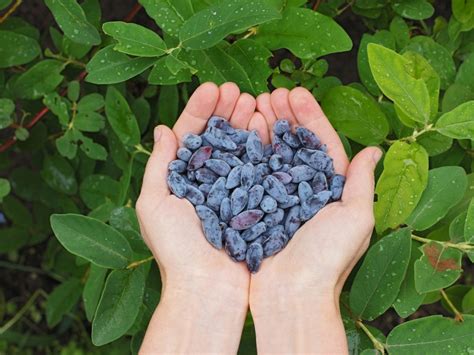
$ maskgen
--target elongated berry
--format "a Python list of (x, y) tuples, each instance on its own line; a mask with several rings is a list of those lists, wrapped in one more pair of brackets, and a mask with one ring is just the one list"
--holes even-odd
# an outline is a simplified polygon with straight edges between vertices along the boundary
[(245, 164), (242, 168), (241, 175), (241, 187), (247, 190), (251, 188), (254, 183), (255, 175), (255, 166), (251, 163), (250, 162)]
[(248, 203), (247, 205), (248, 209), (253, 209), (259, 206), (264, 194), (264, 190), (263, 186), (259, 185), (255, 185), (249, 190), (248, 195)]
[(310, 149), (317, 149), (320, 145), (321, 143), (318, 137), (311, 131), (304, 127), (297, 127), (296, 129), (296, 133), (302, 145)]
[(207, 205), (212, 209), (215, 211), (219, 211), (220, 205), (222, 201), (225, 197), (228, 197), (229, 191), (225, 188), (226, 180), (224, 177), (219, 177), (213, 185), (209, 192), (207, 196)]
[(228, 255), (235, 261), (241, 261), (245, 260), (246, 256), (247, 248), (247, 244), (241, 237), (239, 232), (231, 228), (227, 228), (224, 233), (225, 249)]
[(285, 223), (285, 233), (291, 238), (300, 226), (301, 225), (301, 221), (299, 217), (300, 211), (300, 206), (298, 205), (294, 205), (296, 206), (291, 207), (286, 216)]
[(265, 223), (264, 222), (260, 222), (245, 230), (241, 233), (241, 237), (247, 242), (251, 242), (257, 238), (265, 232), (267, 227)]
[(202, 146), (202, 139), (200, 136), (193, 134), (186, 134), (183, 139), (183, 143), (185, 146), (187, 148), (191, 150), (195, 150)]
[(275, 177), (271, 175), (268, 175), (264, 180), (262, 184), (262, 185), (267, 193), (280, 203), (285, 203), (288, 199), (288, 195), (285, 186)]
[(215, 214), (210, 217), (202, 220), (202, 225), (205, 237), (210, 244), (217, 249), (222, 249), (222, 230), (220, 225), (219, 220), (216, 214)]
[(204, 146), (195, 151), (189, 160), (188, 163), (187, 169), (190, 170), (196, 170), (204, 166), (205, 161), (209, 159), (212, 153), (212, 147), (208, 146)]
[(200, 168), (195, 171), (195, 179), (201, 183), (213, 184), (218, 178), (218, 177), (215, 173), (210, 170), (206, 168)]
[(257, 165), (255, 169), (255, 175), (254, 184), (261, 184), (263, 181), (264, 177), (270, 174), (271, 172), (271, 170), (268, 164), (266, 163), (261, 163)]
[(172, 171), (176, 171), (177, 173), (181, 173), (185, 172), (187, 167), (187, 163), (185, 161), (179, 160), (174, 160), (170, 162), (168, 166), (168, 170)]
[(263, 248), (261, 244), (255, 242), (251, 244), (248, 247), (246, 255), (246, 260), (247, 266), (250, 272), (252, 273), (256, 273), (259, 269), (263, 259)]
[(264, 215), (263, 211), (254, 209), (252, 210), (247, 210), (232, 218), (229, 224), (233, 229), (240, 230), (244, 230), (254, 225), (260, 221)]
[(204, 194), (197, 188), (191, 185), (187, 185), (187, 191), (185, 197), (187, 199), (194, 205), (200, 205), (204, 203), (205, 199)]
[(267, 195), (268, 196), (264, 196), (261, 203), (260, 202), (260, 207), (264, 213), (272, 213), (276, 211), (278, 206), (277, 205), (277, 201), (273, 198), (272, 197)]
[(322, 172), (317, 172), (311, 182), (312, 189), (314, 194), (328, 189), (328, 185), (326, 177), (324, 173)]
[(301, 143), (298, 137), (289, 131), (283, 134), (282, 138), (285, 143), (292, 148), (296, 149), (300, 147), (301, 145)]
[(227, 177), (226, 185), (225, 187), (230, 190), (240, 185), (241, 181), (241, 177), (242, 165), (241, 165), (234, 167), (230, 172)]
[(234, 216), (240, 213), (240, 212), (244, 210), (247, 205), (248, 199), (248, 191), (242, 188), (236, 188), (232, 193), (230, 198), (232, 215)]
[(289, 173), (292, 177), (292, 182), (296, 183), (300, 183), (302, 181), (307, 181), (312, 180), (316, 172), (316, 170), (307, 165), (298, 165), (300, 166), (295, 166), (290, 169)]
[(188, 185), (183, 177), (176, 172), (172, 171), (168, 174), (167, 179), (167, 183), (169, 188), (177, 197), (181, 198), (185, 197), (187, 191), (187, 187)]
[(229, 173), (231, 169), (230, 167), (225, 161), (217, 159), (210, 159), (205, 162), (205, 166), (209, 169), (215, 173), (220, 176), (227, 176)]
[(272, 154), (270, 158), (268, 164), (271, 169), (276, 172), (277, 171), (278, 171), (282, 168), (283, 164), (283, 158), (278, 154)]
[(182, 147), (178, 149), (177, 153), (177, 157), (181, 160), (188, 162), (192, 155), (192, 152), (188, 148)]
[(290, 183), (291, 181), (292, 183), (293, 177), (289, 174), (284, 172), (278, 171), (280, 172), (274, 172), (272, 175), (278, 179), (281, 183), (285, 185)]
[(335, 201), (340, 200), (342, 193), (345, 181), (345, 177), (344, 176), (339, 174), (335, 174), (332, 178), (330, 184), (330, 189), (332, 193), (332, 200)]
[(254, 131), (251, 131), (248, 137), (246, 144), (246, 151), (248, 156), (251, 163), (256, 164), (258, 163), (262, 160), (264, 152), (263, 148), (263, 144), (256, 130), (252, 130)]
[(229, 138), (224, 130), (212, 126), (207, 128), (203, 136), (210, 144), (218, 149), (221, 149), (227, 151), (235, 150), (237, 147), (236, 143)]
[(289, 195), (287, 200), (284, 202), (280, 202), (278, 203), (278, 207), (281, 208), (286, 209), (294, 206), (300, 203), (300, 200), (298, 196), (296, 195)]
[(266, 214), (263, 219), (263, 221), (268, 226), (266, 227), (271, 227), (276, 226), (282, 222), (284, 218), (284, 210), (280, 208), (278, 208), (275, 212)]
[(275, 135), (273, 138), (272, 146), (274, 151), (274, 153), (279, 154), (282, 158), (284, 163), (291, 163), (292, 160), (294, 155), (293, 151), (290, 146), (287, 145), (279, 136)]
[(273, 128), (273, 130), (274, 134), (280, 136), (289, 131), (290, 131), (290, 125), (288, 121), (283, 119), (279, 119), (274, 123)]
[(284, 247), (288, 239), (284, 232), (276, 231), (272, 233), (271, 233), (264, 243), (263, 246), (263, 252), (264, 257), (268, 257), (276, 254), (281, 251)]
[(311, 186), (308, 182), (304, 181), (298, 184), (298, 195), (301, 202), (304, 202), (308, 200), (313, 194), (313, 190)]
[(225, 222), (229, 222), (233, 215), (232, 214), (231, 205), (231, 201), (229, 197), (225, 197), (221, 202), (219, 214), (222, 221), (223, 220)]

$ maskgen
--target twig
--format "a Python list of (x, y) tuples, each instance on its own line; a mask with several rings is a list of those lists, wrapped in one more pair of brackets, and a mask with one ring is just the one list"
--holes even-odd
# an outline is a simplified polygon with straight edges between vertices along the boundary
[(317, 11), (318, 8), (321, 2), (321, 0), (316, 0), (316, 1), (313, 6), (312, 9), (313, 11)]
[(382, 353), (380, 354), (385, 354), (385, 347), (383, 343), (382, 343), (377, 339), (375, 337), (370, 331), (363, 323), (361, 320), (357, 320), (356, 323), (357, 326), (360, 327), (369, 338), (372, 342), (376, 350), (380, 351)]
[(454, 305), (446, 293), (442, 288), (440, 291), (440, 292), (446, 302), (452, 310), (455, 315), (455, 320), (459, 322), (463, 322), (464, 320), (463, 316), (459, 311)]
[(473, 245), (469, 243), (455, 243), (449, 242), (437, 241), (417, 236), (412, 234), (411, 237), (412, 239), (423, 243), (427, 243), (434, 242), (442, 244), (444, 247), (457, 249), (464, 252), (471, 250), (474, 250), (474, 245)]
[(137, 4), (136, 4), (129, 13), (124, 19), (125, 22), (129, 22), (133, 20), (133, 19), (140, 10), (141, 10), (142, 6), (143, 5)]
[(14, 4), (9, 8), (5, 14), (0, 17), (0, 24), (4, 22), (8, 19), (10, 15), (14, 13), (19, 6), (21, 5), (22, 1), (23, 0), (16, 0)]
[(150, 256), (150, 257), (140, 260), (131, 263), (125, 268), (127, 269), (131, 269), (137, 267), (142, 264), (153, 260), (154, 258), (154, 256)]
[(16, 264), (5, 261), (0, 261), (0, 267), (26, 272), (35, 273), (49, 276), (51, 278), (61, 282), (65, 280), (63, 277), (57, 274), (40, 269), (31, 266)]

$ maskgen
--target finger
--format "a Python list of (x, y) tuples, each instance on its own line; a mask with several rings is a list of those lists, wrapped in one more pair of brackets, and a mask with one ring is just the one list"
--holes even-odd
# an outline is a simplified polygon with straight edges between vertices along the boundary
[(270, 138), (272, 135), (272, 128), (276, 120), (277, 119), (274, 111), (273, 110), (271, 103), (271, 95), (268, 93), (264, 93), (259, 95), (256, 99), (256, 110), (262, 114), (265, 119), (267, 123), (269, 135)]
[(378, 162), (382, 155), (382, 151), (376, 147), (368, 147), (357, 154), (353, 159), (347, 170), (346, 180), (341, 201), (351, 203), (351, 201), (367, 206), (371, 211), (372, 209), (374, 194), (374, 170)]
[(219, 97), (219, 88), (214, 83), (208, 82), (199, 86), (194, 92), (173, 128), (173, 131), (180, 142), (184, 135), (188, 133), (200, 134), (205, 128), (208, 120), (214, 111)]
[(255, 111), (256, 103), (255, 99), (250, 94), (246, 93), (242, 93), (238, 99), (231, 117), (230, 120), (231, 125), (235, 128), (243, 129), (247, 129), (250, 120), (252, 116)]
[(219, 87), (219, 99), (216, 106), (215, 110), (213, 114), (224, 118), (228, 119), (230, 118), (238, 99), (240, 95), (240, 89), (235, 83), (231, 82), (226, 82)]
[(176, 152), (178, 147), (178, 143), (176, 137), (171, 129), (164, 125), (161, 125), (156, 127), (154, 132), (155, 142), (152, 153), (147, 163), (143, 179), (141, 194), (156, 199), (160, 199), (165, 197), (170, 194), (166, 181), (168, 170), (168, 165), (176, 156)]
[(317, 134), (323, 144), (326, 144), (328, 149), (328, 153), (333, 159), (336, 172), (344, 175), (349, 164), (349, 161), (344, 149), (343, 145), (337, 133), (334, 129), (311, 93), (306, 88), (299, 87), (292, 90), (289, 94), (289, 100), (291, 108), (295, 115), (298, 124), (307, 128)]
[(248, 130), (256, 130), (258, 133), (264, 145), (265, 144), (269, 144), (270, 142), (270, 137), (269, 135), (267, 122), (264, 117), (260, 112), (254, 112), (248, 126)]
[(292, 125), (296, 122), (294, 114), (290, 106), (289, 97), (289, 90), (285, 88), (278, 88), (271, 93), (271, 105), (275, 114), (277, 119), (285, 119), (289, 121)]

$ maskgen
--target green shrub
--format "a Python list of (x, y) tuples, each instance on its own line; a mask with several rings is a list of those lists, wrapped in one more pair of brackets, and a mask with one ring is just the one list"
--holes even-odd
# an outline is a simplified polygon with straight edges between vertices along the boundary
[[(376, 229), (370, 249), (345, 286), (341, 304), (351, 354), (384, 349), (390, 353), (466, 353), (474, 348), (474, 298), (472, 266), (474, 259), (474, 39), (474, 0), (454, 0), (442, 17), (445, 2), (393, 0), (192, 0), (140, 0), (125, 21), (103, 22), (99, 0), (48, 0), (44, 2), (56, 21), (46, 28), (36, 28), (15, 14), (21, 1), (0, 0), (0, 166), (3, 177), (0, 181), (0, 246), (3, 287), (0, 294), (0, 350), (9, 353), (60, 352), (136, 353), (152, 313), (159, 300), (161, 287), (158, 270), (140, 236), (134, 207), (152, 140), (152, 129), (158, 122), (171, 126), (199, 81), (236, 82), (243, 91), (256, 95), (274, 88), (303, 86), (311, 90), (338, 131), (350, 156), (368, 145), (380, 145), (385, 151), (384, 163), (379, 165), (375, 209)], [(349, 78), (330, 75), (332, 65), (349, 66), (355, 59), (360, 81), (343, 85)], [(253, 325), (248, 318), (241, 346), (242, 354), (255, 352)], [(351, 38), (339, 24), (349, 19), (365, 30)], [(130, 21), (141, 5), (141, 25)], [(349, 51), (358, 42), (356, 59)]]

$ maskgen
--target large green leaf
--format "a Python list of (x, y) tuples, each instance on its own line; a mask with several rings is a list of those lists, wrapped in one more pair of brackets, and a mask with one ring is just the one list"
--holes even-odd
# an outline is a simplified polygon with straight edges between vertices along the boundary
[(158, 60), (150, 72), (148, 79), (148, 83), (155, 85), (173, 85), (184, 82), (190, 82), (192, 75), (190, 69), (186, 68), (182, 69), (175, 73), (171, 72), (167, 65), (169, 56), (158, 59)]
[(129, 264), (132, 254), (130, 246), (125, 237), (113, 228), (99, 221), (89, 217), (73, 214), (53, 214), (51, 217), (51, 226), (56, 237), (67, 250), (72, 253), (90, 261), (95, 264), (107, 268), (124, 268)]
[(108, 200), (113, 201), (117, 201), (117, 197), (119, 193), (119, 183), (108, 175), (94, 174), (92, 175), (88, 175), (81, 183), (79, 189), (79, 193), (83, 201), (89, 209), (94, 209), (98, 207), (104, 203)]
[(139, 2), (145, 9), (148, 15), (155, 20), (157, 24), (163, 31), (172, 36), (177, 36), (185, 21), (194, 14), (193, 7), (193, 0), (182, 0), (178, 1), (168, 0), (139, 0)]
[(134, 77), (140, 74), (151, 66), (156, 62), (156, 58), (139, 57), (131, 58), (126, 55), (126, 54), (118, 52), (113, 49), (113, 44), (98, 51), (88, 63), (86, 68), (88, 73), (86, 80), (87, 81), (94, 84), (112, 84), (122, 82)]
[(229, 0), (224, 2), (219, 2), (212, 6), (195, 14), (184, 23), (179, 33), (179, 37), (181, 42), (184, 47), (192, 49), (206, 49), (215, 45), (231, 33), (238, 33), (248, 28), (262, 23), (281, 18), (280, 13), (272, 6), (265, 1), (247, 0)]
[(80, 298), (82, 286), (80, 280), (73, 278), (56, 287), (48, 296), (46, 306), (46, 318), (49, 327), (54, 327), (61, 321), (64, 315), (70, 311)]
[(55, 90), (58, 85), (63, 81), (63, 75), (60, 74), (65, 67), (63, 62), (55, 60), (44, 60), (37, 63), (24, 73), (15, 81), (12, 89), (15, 95), (20, 98), (27, 99), (37, 99)]
[(472, 53), (467, 56), (459, 67), (458, 71), (456, 75), (455, 82), (457, 84), (463, 85), (467, 87), (474, 92), (474, 84), (472, 79), (474, 76), (474, 53)]
[(327, 54), (347, 51), (352, 48), (352, 41), (345, 31), (331, 18), (309, 9), (289, 7), (283, 13), (283, 19), (274, 21), (259, 26), (254, 40), (259, 41), (268, 48), (272, 50), (283, 48), (287, 48), (298, 57), (303, 58), (310, 58), (319, 57)]
[(375, 192), (376, 192), (378, 199), (374, 207), (377, 231), (382, 232), (388, 228), (394, 228), (403, 223), (415, 208), (421, 197), (421, 195), (427, 184), (428, 176), (428, 156), (425, 150), (417, 144), (408, 144), (397, 140), (389, 149), (385, 157), (384, 164), (384, 170), (378, 181)]
[(416, 230), (425, 230), (437, 223), (449, 212), (450, 208), (460, 202), (467, 188), (467, 177), (463, 168), (455, 166), (447, 166), (430, 170), (428, 177), (428, 184), (422, 195), (418, 204), (406, 221), (406, 223)]
[(392, 7), (395, 12), (401, 16), (409, 19), (418, 20), (422, 20), (430, 17), (434, 14), (434, 9), (432, 5), (426, 0), (396, 0), (392, 2)]
[(144, 253), (149, 253), (149, 249), (145, 244), (140, 234), (140, 229), (138, 221), (135, 210), (133, 208), (124, 206), (114, 209), (111, 213), (109, 222), (111, 226), (112, 226), (124, 235), (128, 240), (132, 248), (135, 252)]
[(418, 292), (415, 287), (414, 264), (417, 259), (421, 257), (422, 253), (418, 248), (418, 243), (412, 241), (411, 256), (405, 277), (401, 285), (397, 296), (393, 304), (393, 306), (399, 316), (405, 318), (414, 313), (423, 302), (425, 295)]
[(11, 188), (10, 184), (8, 180), (3, 178), (0, 178), (0, 202), (2, 202), (2, 199), (10, 193)]
[(339, 86), (328, 91), (322, 102), (322, 106), (324, 111), (331, 123), (337, 130), (356, 142), (368, 146), (382, 143), (388, 134), (389, 126), (385, 115), (381, 110), (375, 100), (356, 89), (346, 86)]
[(350, 295), (350, 309), (358, 316), (368, 320), (374, 319), (387, 310), (393, 303), (396, 298), (406, 272), (410, 258), (411, 248), (411, 232), (408, 228), (404, 228), (392, 233), (373, 245), (369, 250), (361, 266), (356, 275), (351, 288)]
[(385, 96), (389, 98), (406, 114), (412, 119), (419, 122), (428, 122), (430, 119), (430, 99), (427, 87), (423, 80), (413, 78), (406, 69), (409, 64), (409, 60), (389, 49), (373, 43), (369, 43), (367, 48), (370, 67), (375, 80)]
[(473, 101), (469, 101), (460, 105), (454, 109), (442, 115), (436, 123), (435, 128), (442, 134), (452, 138), (461, 139), (474, 139), (474, 99)]
[(75, 42), (87, 45), (96, 45), (100, 44), (101, 40), (100, 36), (96, 28), (90, 23), (88, 21), (83, 10), (76, 0), (45, 0), (46, 4), (52, 13), (59, 26), (66, 36)]
[(107, 269), (106, 269), (93, 264), (90, 265), (89, 274), (85, 283), (82, 295), (86, 317), (91, 322), (94, 316), (101, 296), (107, 273)]
[(117, 21), (104, 23), (102, 27), (104, 32), (119, 42), (113, 47), (117, 51), (131, 55), (143, 57), (157, 57), (165, 54), (166, 45), (159, 35), (152, 31), (142, 26), (136, 24)]
[(267, 79), (271, 75), (272, 71), (267, 60), (272, 56), (272, 53), (258, 42), (250, 39), (242, 39), (235, 42), (225, 50), (226, 52), (242, 66), (247, 73), (252, 85), (255, 94), (259, 94), (268, 91)]
[(140, 132), (136, 118), (126, 100), (116, 88), (110, 86), (107, 90), (105, 108), (107, 119), (112, 128), (124, 145), (134, 146), (140, 143)]
[(427, 131), (416, 138), (417, 143), (424, 147), (430, 157), (435, 156), (441, 154), (445, 152), (451, 148), (453, 143), (453, 139), (442, 134), (436, 131)]
[(472, 348), (472, 340), (474, 337), (474, 316), (468, 315), (464, 316), (464, 322), (458, 322), (453, 319), (443, 317), (439, 315), (435, 315), (409, 321), (399, 325), (392, 330), (387, 338), (387, 348), (390, 354), (428, 354), (432, 355), (457, 354), (468, 354)]
[(15, 103), (10, 99), (4, 98), (0, 98), (0, 129), (2, 129), (8, 127), (12, 122), (12, 115), (15, 110)]
[(138, 314), (145, 288), (146, 276), (144, 266), (129, 270), (116, 270), (110, 273), (106, 281), (105, 287), (98, 305), (92, 326), (92, 341), (97, 347), (113, 341), (124, 335), (133, 324)]
[(438, 290), (449, 286), (455, 282), (460, 276), (462, 271), (461, 264), (462, 252), (457, 249), (447, 247), (443, 244), (434, 241), (422, 246), (421, 248), (423, 255), (420, 259), (415, 262), (415, 286), (417, 291), (421, 293), (425, 293)]
[(158, 118), (159, 122), (166, 125), (171, 128), (177, 120), (178, 116), (179, 95), (178, 91), (178, 87), (174, 85), (167, 86), (161, 86), (159, 94), (158, 105)]
[(380, 91), (375, 81), (370, 69), (367, 52), (367, 45), (370, 43), (376, 43), (384, 46), (391, 49), (395, 49), (395, 39), (393, 35), (389, 32), (385, 30), (381, 30), (376, 32), (375, 34), (364, 33), (361, 40), (358, 51), (357, 59), (358, 73), (361, 81), (370, 93), (374, 95), (379, 95)]
[(13, 66), (25, 64), (31, 61), (41, 53), (41, 49), (36, 40), (24, 35), (13, 32), (0, 30), (0, 68), (5, 68)]

